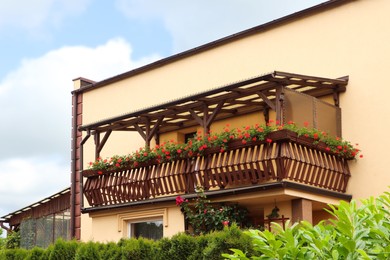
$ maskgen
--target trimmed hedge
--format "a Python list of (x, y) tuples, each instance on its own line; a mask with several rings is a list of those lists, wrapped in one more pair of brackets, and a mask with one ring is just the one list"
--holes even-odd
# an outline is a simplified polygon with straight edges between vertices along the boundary
[(205, 259), (209, 260), (218, 259), (223, 259), (222, 253), (229, 253), (231, 248), (238, 248), (249, 255), (253, 255), (253, 250), (250, 237), (242, 232), (235, 224), (231, 228), (226, 228), (222, 231), (214, 232), (206, 235), (194, 236), (182, 233), (176, 235), (171, 238), (166, 238), (156, 241), (144, 239), (122, 239), (117, 243), (111, 242), (107, 243), (89, 242), (64, 241), (60, 239), (53, 245), (45, 249), (36, 247), (30, 250), (20, 249), (4, 249), (0, 250), (0, 260), (27, 259), (43, 259), (47, 260), (56, 259), (65, 260), (69, 259), (86, 260), (86, 259), (103, 260), (129, 259), (136, 260), (182, 260), (186, 259), (191, 260), (198, 260)]

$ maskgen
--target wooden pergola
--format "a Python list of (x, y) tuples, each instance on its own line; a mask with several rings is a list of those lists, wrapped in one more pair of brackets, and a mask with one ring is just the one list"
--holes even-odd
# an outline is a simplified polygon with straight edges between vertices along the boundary
[(96, 153), (96, 158), (98, 157), (110, 135), (114, 131), (137, 131), (145, 141), (146, 146), (150, 146), (150, 142), (154, 137), (159, 144), (159, 134), (200, 125), (206, 134), (209, 130), (212, 122), (255, 112), (263, 111), (266, 123), (269, 119), (269, 109), (274, 110), (276, 114), (276, 119), (283, 123), (284, 93), (286, 88), (318, 98), (324, 96), (332, 95), (335, 106), (339, 107), (339, 93), (345, 91), (348, 83), (348, 77), (334, 79), (274, 71), (274, 72), (251, 78), (172, 101), (93, 123), (84, 125), (79, 128), (80, 131), (87, 131), (87, 136), (81, 141), (82, 146), (91, 135), (95, 137)]

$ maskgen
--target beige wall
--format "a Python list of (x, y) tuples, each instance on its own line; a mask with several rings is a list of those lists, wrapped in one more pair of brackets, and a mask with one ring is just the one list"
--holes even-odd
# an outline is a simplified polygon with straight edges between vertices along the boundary
[(163, 219), (163, 233), (164, 237), (170, 237), (179, 232), (184, 232), (184, 219), (179, 207), (177, 207), (173, 202), (173, 205), (161, 206), (152, 206), (134, 207), (120, 210), (108, 211), (104, 212), (90, 213), (91, 219), (91, 229), (89, 234), (88, 232), (83, 232), (82, 240), (87, 241), (89, 240), (102, 242), (117, 241), (122, 238), (128, 237), (127, 223), (155, 219)]
[[(389, 17), (390, 0), (357, 0), (334, 9), (305, 18), (187, 58), (116, 83), (84, 94), (84, 123), (88, 123), (184, 96), (200, 91), (275, 70), (329, 77), (350, 76), (350, 81), (347, 92), (341, 96), (343, 134), (348, 140), (359, 143), (365, 158), (351, 163), (352, 177), (347, 191), (357, 198), (377, 195), (385, 190), (390, 183), (390, 174), (387, 173), (386, 150), (390, 143), (389, 138), (380, 138), (389, 125), (390, 108), (386, 105), (390, 81), (385, 70), (390, 66), (390, 52), (388, 48), (390, 41)], [(136, 149), (143, 141), (129, 141), (129, 145), (120, 151)], [(103, 153), (113, 154), (106, 148)]]
[[(356, 0), (336, 8), (277, 27), (272, 29), (169, 64), (84, 94), (83, 120), (85, 124), (164, 102), (257, 75), (277, 70), (316, 76), (331, 77), (350, 76), (350, 82), (346, 93), (341, 94), (342, 122), (343, 137), (355, 143), (359, 143), (365, 158), (349, 162), (352, 174), (347, 192), (355, 198), (361, 198), (379, 194), (388, 189), (390, 178), (387, 168), (388, 155), (387, 150), (390, 145), (390, 139), (384, 136), (390, 125), (390, 107), (387, 100), (390, 93), (390, 79), (387, 71), (390, 66), (390, 0)], [(132, 152), (144, 143), (137, 135), (123, 137), (116, 133), (110, 139), (103, 151), (102, 156)], [(93, 160), (93, 142), (91, 139), (86, 146), (86, 160)], [(99, 225), (97, 219), (94, 225)]]

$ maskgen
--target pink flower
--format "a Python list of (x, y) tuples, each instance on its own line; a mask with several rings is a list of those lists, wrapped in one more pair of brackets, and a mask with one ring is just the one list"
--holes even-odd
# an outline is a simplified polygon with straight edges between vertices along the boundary
[(223, 221), (222, 220), (222, 224), (225, 226), (228, 226), (229, 225), (229, 221), (227, 220)]
[(181, 196), (177, 196), (176, 199), (176, 205), (179, 206), (184, 202), (184, 200)]
[(330, 151), (331, 150), (330, 147), (326, 147), (325, 149), (326, 151)]
[(178, 149), (177, 152), (179, 154), (183, 151), (180, 149)]

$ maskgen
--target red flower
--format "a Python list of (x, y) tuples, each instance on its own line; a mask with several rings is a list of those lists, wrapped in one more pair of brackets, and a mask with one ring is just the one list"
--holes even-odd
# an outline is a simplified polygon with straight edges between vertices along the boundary
[(363, 155), (362, 154), (358, 157), (363, 158)]
[(120, 164), (118, 163), (115, 164), (116, 167), (120, 167)]
[(230, 139), (234, 139), (234, 135), (230, 135)]
[(264, 130), (264, 129), (260, 127), (261, 128), (257, 128), (258, 133), (259, 132), (263, 132)]
[(247, 142), (244, 138), (242, 141), (243, 144), (246, 144)]
[(229, 221), (226, 220), (221, 223), (225, 226), (228, 226), (229, 225)]
[(245, 130), (249, 130), (250, 128), (250, 126), (247, 126), (246, 125)]
[(318, 138), (318, 133), (314, 133), (313, 136), (313, 137), (316, 141), (319, 137)]
[(268, 139), (267, 137), (266, 142), (270, 144), (270, 142), (271, 144), (273, 140), (269, 138)]
[(252, 141), (256, 141), (257, 139), (258, 138), (254, 137), (253, 136)]
[(221, 148), (220, 150), (220, 154), (221, 153), (225, 152), (224, 148)]
[(338, 145), (337, 148), (338, 150), (342, 150), (342, 146), (340, 145)]
[(177, 152), (179, 154), (183, 151), (180, 149), (178, 149)]
[(148, 156), (148, 153), (146, 152), (143, 153), (144, 156)]
[(204, 214), (207, 214), (207, 209), (205, 209), (204, 212)]
[(288, 122), (289, 125), (293, 125), (295, 123), (291, 120), (289, 121)]
[(137, 167), (139, 164), (136, 160), (134, 163), (134, 167)]
[(326, 147), (325, 149), (326, 151), (330, 151), (331, 150), (330, 147)]
[(119, 163), (123, 162), (122, 161), (122, 159), (120, 158), (116, 161)]
[(177, 196), (176, 199), (176, 205), (179, 206), (184, 202), (184, 200), (181, 196)]
[(96, 172), (99, 174), (97, 175), (102, 175), (104, 173), (101, 171)]
[(227, 139), (223, 139), (223, 142), (226, 143), (227, 143)]
[(310, 124), (306, 121), (303, 123), (305, 127), (308, 127), (309, 125)]
[(249, 139), (250, 135), (249, 133), (245, 133), (244, 135), (247, 139), (248, 137)]

